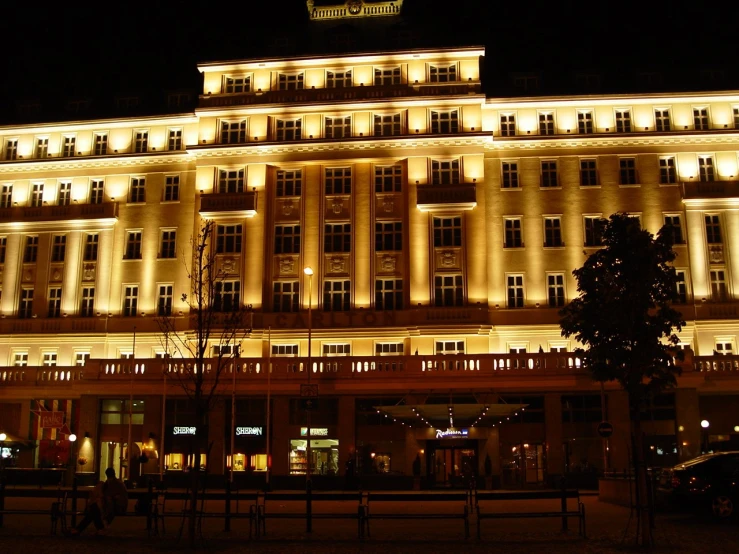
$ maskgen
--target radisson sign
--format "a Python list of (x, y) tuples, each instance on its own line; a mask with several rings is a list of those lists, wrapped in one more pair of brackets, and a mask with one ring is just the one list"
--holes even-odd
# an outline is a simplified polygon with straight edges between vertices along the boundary
[(436, 429), (436, 439), (444, 439), (467, 438), (470, 431), (467, 428), (447, 428), (446, 430)]

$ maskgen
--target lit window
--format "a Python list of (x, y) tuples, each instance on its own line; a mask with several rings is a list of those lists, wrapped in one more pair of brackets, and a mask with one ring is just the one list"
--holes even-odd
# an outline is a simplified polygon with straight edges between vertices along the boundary
[(378, 310), (398, 310), (403, 309), (403, 283), (402, 279), (396, 279), (391, 278), (387, 279), (376, 279), (375, 284), (375, 308)]
[(323, 307), (325, 311), (348, 311), (350, 308), (350, 298), (351, 284), (350, 280), (328, 280), (324, 282)]
[(301, 229), (300, 225), (277, 225), (275, 228), (275, 239), (274, 254), (299, 254), (301, 245)]
[(676, 276), (676, 284), (677, 302), (681, 304), (687, 304), (687, 287), (686, 270), (676, 270), (675, 274)]
[(347, 223), (342, 224), (325, 224), (324, 229), (324, 252), (328, 253), (345, 252), (351, 252), (351, 224)]
[(518, 173), (518, 166), (517, 162), (507, 161), (503, 161), (501, 165), (502, 169), (502, 188), (519, 188)]
[(462, 245), (462, 226), (461, 217), (435, 217), (433, 221), (434, 247), (458, 247)]
[(86, 237), (85, 246), (83, 256), (83, 261), (97, 261), (98, 254), (99, 234), (87, 234)]
[(585, 235), (584, 240), (584, 245), (589, 247), (600, 246), (602, 241), (602, 237), (603, 221), (600, 216), (586, 216), (584, 219), (584, 231)]
[(460, 180), (460, 167), (459, 160), (432, 160), (431, 164), (432, 174), (432, 185), (441, 185), (458, 184)]
[(455, 64), (441, 66), (431, 65), (429, 67), (429, 79), (431, 83), (446, 82), (453, 82), (458, 80), (457, 73), (457, 66)]
[(169, 284), (166, 284), (158, 286), (158, 292), (157, 315), (160, 316), (169, 316), (172, 314), (173, 294), (173, 285)]
[(17, 159), (18, 145), (18, 139), (8, 139), (5, 143), (5, 154), (4, 158), (9, 161)]
[(28, 365), (28, 352), (16, 352), (14, 355), (14, 361), (13, 365), (17, 367), (22, 367)]
[(221, 144), (238, 144), (246, 142), (246, 120), (239, 121), (221, 121)]
[(694, 126), (695, 130), (709, 130), (710, 126), (709, 115), (707, 107), (698, 107), (693, 109)]
[(273, 285), (273, 312), (297, 312), (299, 309), (299, 281), (275, 281)]
[(669, 233), (672, 238), (673, 244), (681, 244), (684, 242), (683, 237), (681, 221), (680, 215), (674, 214), (664, 215), (664, 224), (666, 227), (665, 231)]
[(717, 340), (715, 343), (715, 354), (722, 355), (734, 355), (734, 344), (732, 340)]
[(131, 180), (129, 200), (130, 203), (145, 203), (145, 178), (132, 178)]
[(36, 143), (36, 147), (35, 154), (37, 159), (43, 159), (48, 157), (48, 138), (44, 137), (42, 138), (37, 138)]
[(93, 154), (97, 156), (104, 155), (108, 153), (108, 133), (99, 132), (94, 134), (93, 139)]
[(276, 177), (276, 197), (301, 196), (302, 182), (302, 170), (278, 170)]
[(541, 160), (541, 187), (546, 188), (558, 187), (557, 162), (553, 160)]
[(500, 114), (500, 126), (501, 136), (506, 137), (511, 137), (516, 135), (516, 131), (515, 114)]
[(457, 355), (465, 353), (465, 343), (461, 340), (435, 340), (435, 355)]
[(507, 308), (520, 308), (524, 307), (524, 289), (523, 282), (524, 276), (519, 274), (507, 276)]
[(677, 177), (675, 159), (674, 157), (664, 157), (659, 159), (660, 177), (660, 184), (673, 184), (677, 183)]
[(705, 218), (706, 238), (708, 244), (722, 244), (722, 236), (719, 215), (706, 215)]
[(402, 222), (375, 222), (375, 249), (377, 252), (384, 251), (402, 251)]
[(64, 262), (65, 258), (66, 248), (66, 235), (54, 235), (52, 238), (52, 247), (51, 262)]
[(124, 285), (123, 312), (123, 316), (128, 317), (134, 317), (137, 315), (138, 299), (138, 285)]
[(297, 357), (299, 352), (298, 344), (272, 344), (271, 353), (273, 357)]
[(35, 263), (37, 260), (39, 240), (39, 236), (27, 236), (24, 250), (23, 263)]
[(57, 353), (44, 352), (42, 358), (42, 362), (43, 366), (48, 367), (53, 367), (57, 366)]
[(345, 167), (347, 168), (325, 168), (325, 195), (351, 194), (352, 176), (351, 168)]
[(519, 248), (524, 246), (522, 237), (521, 218), (509, 218), (505, 220), (505, 237), (504, 248)]
[(302, 121), (301, 119), (291, 119), (287, 120), (281, 119), (277, 119), (275, 124), (276, 128), (276, 141), (293, 141), (301, 139)]
[(324, 343), (322, 346), (322, 355), (327, 356), (351, 356), (351, 345), (348, 343), (340, 343), (336, 344), (330, 343)]
[(160, 247), (159, 258), (166, 259), (172, 259), (176, 257), (176, 230), (170, 229), (168, 230), (162, 230), (160, 238)]
[(34, 288), (23, 288), (21, 292), (21, 299), (20, 297), (18, 316), (19, 318), (24, 319), (31, 318), (33, 314), (32, 309), (33, 304)]
[(670, 113), (669, 109), (665, 108), (661, 109), (655, 109), (655, 127), (656, 131), (661, 132), (666, 132), (671, 130), (671, 126)]
[(382, 356), (392, 356), (397, 355), (401, 356), (404, 355), (404, 342), (379, 342), (375, 344), (375, 355)]
[(218, 192), (222, 194), (229, 193), (242, 193), (244, 190), (244, 169), (223, 170), (219, 170), (218, 175)]
[(75, 151), (76, 137), (74, 136), (64, 136), (62, 140), (62, 153), (63, 157), (72, 157), (75, 155)]
[(721, 302), (727, 300), (727, 290), (725, 272), (723, 269), (714, 269), (710, 271), (711, 293), (711, 298), (715, 301)]
[(616, 128), (616, 132), (621, 133), (627, 133), (632, 131), (631, 120), (631, 115), (630, 110), (615, 110)]
[(560, 273), (551, 273), (547, 275), (548, 299), (548, 303), (550, 307), (560, 307), (564, 306), (565, 302), (564, 274)]
[(394, 113), (396, 114), (374, 115), (374, 136), (395, 136), (400, 135), (402, 131), (401, 124), (401, 113)]
[(580, 186), (597, 186), (598, 182), (596, 159), (580, 159)]
[(75, 353), (75, 365), (79, 367), (87, 365), (86, 364), (86, 362), (90, 359), (91, 355), (89, 352), (79, 352)]
[(167, 175), (165, 178), (165, 183), (163, 201), (168, 202), (179, 201), (179, 184), (180, 180), (179, 175)]
[(578, 132), (581, 134), (593, 134), (594, 132), (593, 112), (588, 110), (589, 111), (578, 111)]
[(295, 74), (286, 74), (282, 73), (278, 75), (278, 90), (298, 90), (304, 88), (304, 77), (303, 73)]
[(57, 205), (62, 206), (68, 206), (71, 202), (71, 193), (72, 183), (68, 181), (61, 181), (58, 186)]
[(224, 88), (223, 92), (228, 94), (235, 93), (243, 93), (250, 92), (251, 76), (226, 76), (224, 79)]
[(544, 217), (544, 224), (545, 236), (544, 247), (559, 247), (563, 246), (561, 227), (561, 217)]
[(94, 309), (95, 287), (83, 287), (82, 292), (80, 310), (80, 317), (92, 317), (94, 314)]
[(436, 274), (434, 277), (434, 306), (441, 307), (464, 306), (464, 299), (463, 276), (459, 274)]
[(61, 287), (51, 287), (48, 291), (48, 318), (56, 318), (60, 317), (61, 313), (61, 303), (62, 291)]
[(633, 185), (637, 184), (636, 160), (633, 158), (622, 158), (619, 160), (620, 176), (620, 185)]
[(33, 183), (31, 193), (31, 203), (30, 201), (32, 207), (40, 207), (43, 205), (43, 201), (44, 183)]
[(339, 139), (351, 137), (351, 116), (344, 117), (325, 117), (325, 137), (329, 139)]
[(141, 250), (142, 242), (142, 231), (127, 231), (125, 255), (124, 259), (131, 260), (137, 260), (142, 258)]
[(714, 167), (714, 162), (713, 157), (707, 156), (702, 156), (698, 158), (699, 172), (699, 178), (701, 182), (712, 182), (715, 180)]
[(331, 71), (327, 71), (326, 78), (326, 84), (328, 88), (347, 88), (352, 86), (352, 71), (350, 70), (341, 72)]
[(539, 112), (539, 131), (540, 135), (555, 135), (554, 113), (550, 112)]
[(134, 134), (134, 153), (144, 153), (148, 151), (148, 131), (142, 131), (136, 131)]
[(182, 129), (169, 129), (168, 136), (168, 150), (173, 151), (177, 151), (182, 150)]
[(392, 166), (375, 166), (375, 193), (382, 193), (401, 192), (402, 188), (402, 169), (400, 165), (396, 165)]
[(434, 134), (455, 134), (459, 132), (458, 110), (441, 111), (431, 110), (431, 132)]
[(241, 253), (242, 245), (242, 225), (217, 225), (217, 233), (216, 250), (218, 254), (227, 253)]
[(399, 66), (394, 68), (374, 68), (374, 86), (398, 85), (401, 84), (401, 71)]
[(3, 184), (0, 190), (0, 208), (8, 208), (12, 206), (12, 200), (13, 184)]

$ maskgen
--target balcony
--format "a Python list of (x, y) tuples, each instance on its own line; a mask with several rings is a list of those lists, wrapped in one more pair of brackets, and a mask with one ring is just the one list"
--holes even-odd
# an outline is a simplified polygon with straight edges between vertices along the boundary
[[(739, 318), (739, 302), (730, 302), (712, 301), (708, 300), (704, 302), (696, 303), (695, 308), (695, 316), (698, 320), (713, 319), (735, 319)], [(687, 306), (683, 316), (690, 317), (691, 313)]]
[(682, 195), (684, 200), (711, 199), (727, 199), (739, 197), (739, 181), (723, 181), (701, 182), (691, 182), (682, 182)]
[(201, 197), (200, 215), (206, 218), (227, 217), (233, 216), (238, 217), (252, 217), (256, 215), (257, 203), (257, 191), (252, 192), (228, 193), (202, 194)]
[(472, 184), (457, 184), (453, 185), (426, 185), (417, 187), (417, 207), (423, 211), (437, 210), (447, 208), (470, 210), (476, 206), (476, 185)]
[(473, 94), (478, 94), (482, 91), (479, 83), (431, 83), (419, 85), (364, 86), (344, 88), (330, 88), (253, 92), (238, 94), (200, 95), (199, 108), (218, 108), (222, 107), (267, 104), (324, 103), (349, 102), (365, 100), (409, 97), (438, 96), (442, 95), (455, 96)]
[(57, 205), (46, 205), (38, 207), (22, 206), (16, 206), (8, 208), (0, 208), (0, 223), (26, 223), (51, 221), (92, 220), (114, 220), (118, 218), (118, 203), (111, 202), (98, 204), (73, 204), (61, 206)]

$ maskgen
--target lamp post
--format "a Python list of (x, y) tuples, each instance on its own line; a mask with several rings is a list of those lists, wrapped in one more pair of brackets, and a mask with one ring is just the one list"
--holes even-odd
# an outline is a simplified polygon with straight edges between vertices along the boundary
[(702, 447), (705, 454), (709, 451), (709, 440), (708, 429), (710, 426), (710, 422), (704, 419), (700, 423), (702, 430)]
[[(311, 503), (312, 499), (311, 466), (311, 410), (307, 410), (306, 418), (307, 422), (307, 441), (306, 456), (307, 460), (306, 469), (306, 532), (312, 532), (312, 507)], [(304, 273), (308, 278), (308, 354), (307, 369), (308, 375), (306, 380), (310, 386), (312, 367), (312, 285), (313, 271), (311, 267), (304, 267)]]

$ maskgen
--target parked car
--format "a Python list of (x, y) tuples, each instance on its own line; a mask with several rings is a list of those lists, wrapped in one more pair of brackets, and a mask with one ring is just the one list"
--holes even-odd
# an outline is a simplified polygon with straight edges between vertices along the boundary
[(727, 520), (737, 515), (739, 502), (739, 451), (731, 451), (706, 454), (663, 470), (661, 474), (657, 491), (659, 498), (670, 505), (707, 511), (720, 520)]

